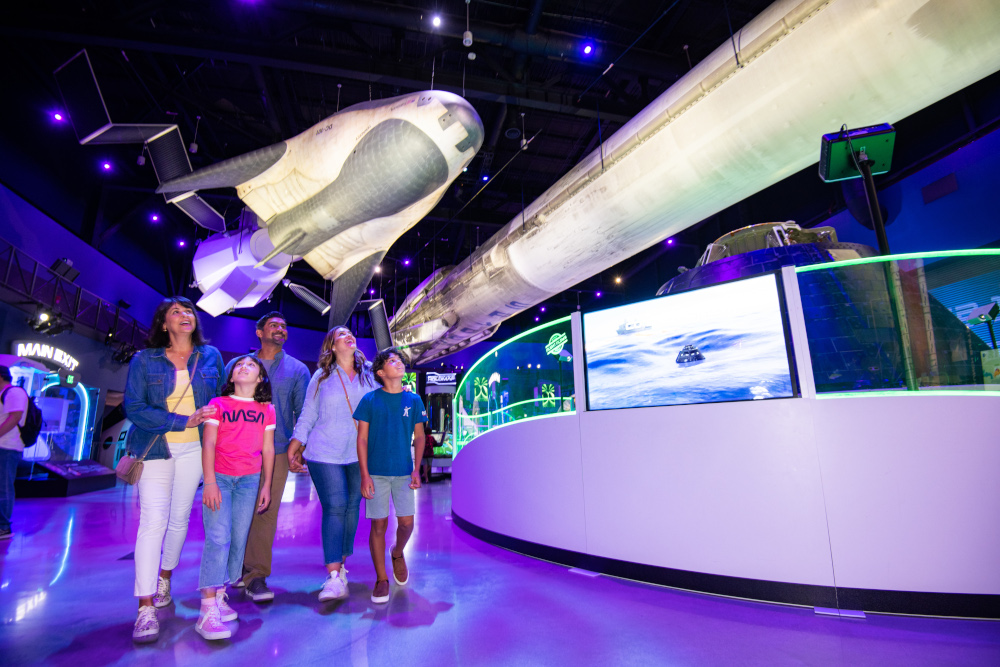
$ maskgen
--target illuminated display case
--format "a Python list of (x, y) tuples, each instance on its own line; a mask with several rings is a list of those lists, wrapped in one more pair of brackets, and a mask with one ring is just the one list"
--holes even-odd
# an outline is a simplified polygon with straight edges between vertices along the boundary
[(78, 382), (72, 374), (44, 371), (28, 366), (12, 366), (10, 370), (15, 384), (23, 386), (34, 399), (42, 413), (42, 430), (35, 444), (25, 447), (23, 460), (31, 462), (52, 461), (82, 461), (90, 459), (100, 399), (100, 390)]
[(987, 249), (899, 255), (808, 266), (796, 268), (817, 395), (824, 397), (909, 391), (981, 394), (986, 391), (1000, 390), (1000, 362), (992, 331), (991, 306), (1000, 300), (1000, 250)]
[(456, 391), (453, 408), (455, 455), (473, 438), (488, 431), (517, 421), (555, 414), (575, 413), (572, 336), (569, 317), (564, 317), (515, 336), (480, 358), (465, 374)]

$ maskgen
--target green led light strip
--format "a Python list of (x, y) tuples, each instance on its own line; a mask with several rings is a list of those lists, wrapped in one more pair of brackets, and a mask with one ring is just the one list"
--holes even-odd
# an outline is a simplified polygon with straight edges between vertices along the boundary
[(967, 257), (1000, 256), (1000, 249), (975, 249), (973, 250), (959, 250), (922, 253), (910, 253), (895, 255), (873, 257), (824, 263), (795, 267), (796, 274), (813, 271), (892, 261), (899, 261), (919, 259), (934, 259), (952, 257)]
[(577, 411), (574, 410), (570, 411), (566, 411), (544, 415), (540, 415), (503, 423), (493, 426), (488, 430), (478, 434), (460, 444), (463, 449), (476, 438), (503, 427), (535, 420), (563, 416), (575, 415)]
[(891, 390), (887, 391), (869, 391), (837, 392), (817, 394), (816, 399), (833, 399), (879, 397), (906, 397), (929, 396), (982, 396), (1000, 398), (1000, 391), (941, 390), (920, 390), (916, 391), (900, 390)]
[(455, 397), (457, 397), (461, 394), (461, 390), (464, 385), (472, 376), (472, 374), (476, 367), (492, 354), (494, 354), (504, 347), (524, 337), (546, 328), (554, 326), (570, 320), (570, 316), (566, 316), (545, 324), (544, 324), (524, 332), (506, 341), (490, 351), (475, 362), (465, 374), (462, 382), (456, 389)]
[[(540, 401), (550, 400), (558, 402), (567, 399), (573, 400), (569, 397), (560, 398), (554, 397), (544, 397), (540, 398), (528, 399), (514, 403), (490, 412), (473, 415), (462, 415), (462, 417), (469, 419), (477, 419), (508, 410), (516, 406), (528, 403), (536, 403)], [(558, 405), (554, 405), (553, 408), (559, 407)]]

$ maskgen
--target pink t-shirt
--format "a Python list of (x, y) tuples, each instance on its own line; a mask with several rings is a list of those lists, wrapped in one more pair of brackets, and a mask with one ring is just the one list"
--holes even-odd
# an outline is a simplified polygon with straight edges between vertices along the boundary
[(276, 422), (275, 410), (272, 404), (261, 404), (249, 398), (242, 398), (233, 395), (213, 398), (209, 404), (215, 407), (217, 411), (205, 422), (218, 426), (215, 454), (215, 472), (232, 476), (240, 476), (259, 473), (262, 467), (262, 458), (261, 454), (266, 430), (274, 430)]

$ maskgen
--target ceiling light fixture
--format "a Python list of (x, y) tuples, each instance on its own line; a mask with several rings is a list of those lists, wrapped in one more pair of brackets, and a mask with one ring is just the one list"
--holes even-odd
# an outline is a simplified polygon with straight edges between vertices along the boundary
[(434, 15), (432, 19), (432, 25), (436, 28), (440, 27), (442, 23), (442, 18), (438, 15)]

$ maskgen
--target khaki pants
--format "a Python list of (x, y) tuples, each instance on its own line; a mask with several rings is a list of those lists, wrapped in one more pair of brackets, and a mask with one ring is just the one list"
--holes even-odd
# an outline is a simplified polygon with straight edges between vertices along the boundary
[(271, 573), (273, 545), (276, 531), (278, 511), (289, 471), (287, 453), (276, 453), (271, 483), (271, 501), (269, 507), (263, 514), (255, 514), (249, 532), (243, 565), (243, 580), (247, 585), (255, 578), (267, 578)]

